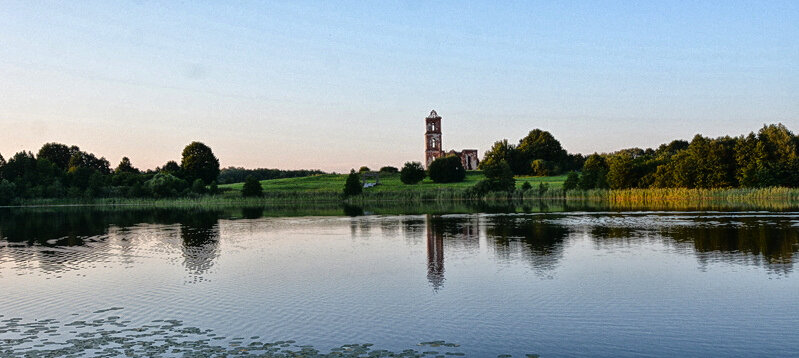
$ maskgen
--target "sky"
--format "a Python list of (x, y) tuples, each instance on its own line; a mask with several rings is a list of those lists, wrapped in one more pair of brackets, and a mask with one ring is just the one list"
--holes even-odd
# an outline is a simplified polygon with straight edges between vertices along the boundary
[(481, 156), (497, 140), (517, 141), (535, 127), (549, 131), (572, 153), (608, 152), (631, 147), (652, 147), (676, 139), (689, 139), (698, 133), (709, 136), (741, 135), (778, 121), (799, 132), (799, 1), (517, 1), (279, 1), (0, 1), (0, 154), (7, 158), (21, 150), (37, 151), (46, 141), (75, 145), (108, 159), (114, 167), (124, 155), (138, 168), (153, 168), (171, 160), (179, 160), (182, 148), (193, 140), (209, 144), (224, 167), (312, 168), (340, 172), (366, 165), (375, 168), (424, 160), (424, 118), (434, 108), (442, 118), (444, 149), (478, 149)]

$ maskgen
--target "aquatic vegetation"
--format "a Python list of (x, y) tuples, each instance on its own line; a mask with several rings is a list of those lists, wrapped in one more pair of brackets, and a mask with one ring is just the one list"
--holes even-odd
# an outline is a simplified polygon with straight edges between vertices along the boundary
[[(293, 340), (282, 340), (271, 342), (258, 341), (260, 336), (226, 338), (215, 334), (212, 330), (186, 326), (181, 320), (169, 319), (156, 320), (144, 325), (134, 325), (118, 316), (111, 316), (89, 321), (79, 320), (63, 324), (53, 318), (26, 322), (19, 318), (0, 319), (0, 357), (72, 357), (88, 355), (100, 357), (133, 356), (149, 357), (168, 356), (198, 357), (240, 355), (259, 357), (427, 357), (436, 356), (466, 356), (464, 352), (452, 351), (460, 345), (442, 341), (422, 342), (419, 347), (440, 347), (435, 351), (420, 351), (413, 349), (406, 349), (398, 352), (374, 348), (372, 343), (346, 344), (330, 349), (325, 352), (308, 345), (302, 345)], [(96, 310), (99, 313), (123, 309), (118, 307)]]

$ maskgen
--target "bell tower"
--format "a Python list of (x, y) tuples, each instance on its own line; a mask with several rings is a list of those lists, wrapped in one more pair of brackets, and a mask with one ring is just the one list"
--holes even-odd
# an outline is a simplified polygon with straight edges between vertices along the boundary
[(425, 119), (426, 125), (425, 142), (426, 140), (425, 161), (425, 166), (428, 167), (436, 158), (441, 157), (443, 153), (441, 127), (441, 117), (437, 115), (436, 111), (432, 110), (429, 115)]

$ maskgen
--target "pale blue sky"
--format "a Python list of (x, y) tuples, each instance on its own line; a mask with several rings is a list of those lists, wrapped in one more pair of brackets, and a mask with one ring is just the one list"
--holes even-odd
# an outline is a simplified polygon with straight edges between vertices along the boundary
[(477, 148), (481, 155), (498, 139), (516, 141), (534, 127), (551, 131), (570, 152), (611, 151), (631, 146), (650, 147), (675, 138), (691, 138), (696, 132), (712, 136), (746, 133), (768, 123), (781, 122), (799, 131), (799, 1), (552, 2), (307, 2), (135, 1), (58, 2), (4, 1), (0, 3), (0, 153), (7, 157), (22, 149), (35, 151), (48, 140), (74, 144), (108, 158), (114, 165), (126, 154), (137, 167), (151, 168), (177, 158), (183, 146), (194, 139), (211, 145), (224, 166), (308, 168), (342, 171), (363, 165), (376, 167), (423, 159), (424, 117), (434, 108), (443, 118), (445, 149)]

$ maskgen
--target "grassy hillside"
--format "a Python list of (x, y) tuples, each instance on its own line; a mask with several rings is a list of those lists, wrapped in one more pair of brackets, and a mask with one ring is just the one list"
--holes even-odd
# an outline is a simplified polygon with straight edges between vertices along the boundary
[[(265, 193), (291, 193), (295, 192), (312, 193), (340, 193), (343, 189), (347, 174), (326, 174), (322, 175), (304, 177), (268, 180), (260, 181)], [(425, 191), (457, 190), (469, 188), (485, 177), (478, 171), (469, 171), (464, 182), (441, 184), (434, 183), (428, 178), (416, 185), (406, 185), (401, 182), (399, 174), (385, 174), (380, 176), (381, 185), (364, 189), (368, 193), (416, 192)], [(566, 175), (549, 177), (516, 177), (517, 187), (521, 187), (525, 181), (536, 187), (541, 183), (547, 183), (550, 188), (561, 188)], [(233, 191), (241, 191), (243, 183), (232, 184), (220, 185), (221, 189)]]

